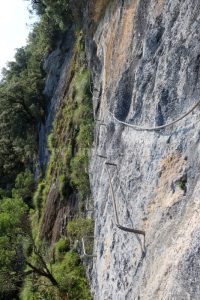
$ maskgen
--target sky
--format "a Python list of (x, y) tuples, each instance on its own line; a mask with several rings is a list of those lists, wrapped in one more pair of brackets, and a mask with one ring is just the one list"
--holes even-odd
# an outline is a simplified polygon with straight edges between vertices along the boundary
[(31, 19), (28, 10), (28, 6), (30, 5), (30, 1), (18, 0), (1, 0), (0, 11), (0, 70), (6, 66), (6, 61), (12, 61), (15, 53), (15, 49), (26, 45), (26, 41), (30, 30), (30, 25), (34, 22), (34, 18)]

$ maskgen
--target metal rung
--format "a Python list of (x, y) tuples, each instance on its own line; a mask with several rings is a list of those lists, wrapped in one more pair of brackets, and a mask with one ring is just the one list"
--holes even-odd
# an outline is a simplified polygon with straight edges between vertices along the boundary
[(96, 136), (96, 139), (95, 142), (97, 146), (99, 142), (99, 138), (101, 126), (103, 126), (107, 127), (107, 125), (103, 122), (100, 120), (96, 120), (101, 123), (97, 124), (99, 125), (98, 128)]
[(107, 156), (101, 155), (102, 154), (97, 154), (98, 157), (102, 158), (107, 159)]
[(87, 254), (85, 248), (85, 240), (83, 239), (92, 239), (90, 238), (94, 239), (94, 236), (85, 236), (87, 237), (82, 237), (82, 241), (83, 253), (83, 257), (86, 257), (90, 258), (94, 257), (94, 258), (98, 256), (91, 254)]
[(109, 165), (116, 166), (117, 168), (117, 164), (108, 162), (105, 162), (106, 165)]
[(112, 165), (116, 166), (118, 165), (110, 163), (108, 162), (103, 163), (105, 164), (109, 179), (109, 182), (111, 193), (113, 205), (115, 218), (115, 223), (117, 227), (121, 230), (128, 232), (134, 233), (136, 234), (140, 234), (145, 236), (145, 231), (140, 230), (132, 228), (125, 227), (119, 224), (119, 219), (118, 215), (116, 202), (114, 194), (114, 190), (113, 189), (111, 177), (108, 167), (108, 165)]
[(88, 197), (86, 204), (86, 209), (85, 207), (86, 212), (93, 212), (94, 210), (94, 208), (90, 209), (92, 208), (89, 208), (89, 199)]

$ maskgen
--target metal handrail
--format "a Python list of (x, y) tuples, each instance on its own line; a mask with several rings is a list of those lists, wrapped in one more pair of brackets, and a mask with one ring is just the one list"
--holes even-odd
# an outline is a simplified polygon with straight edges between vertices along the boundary
[(117, 167), (117, 165), (112, 163), (106, 162), (105, 161), (106, 170), (108, 174), (109, 179), (109, 183), (111, 192), (112, 199), (114, 211), (115, 221), (116, 226), (120, 229), (124, 231), (133, 233), (138, 234), (144, 235), (145, 237), (145, 231), (132, 228), (130, 228), (123, 226), (119, 223), (119, 219), (118, 215), (116, 202), (114, 194), (114, 190), (113, 189), (111, 177), (108, 167), (108, 165), (112, 165)]
[(88, 238), (86, 239), (90, 238), (94, 238), (94, 236), (84, 236), (86, 237), (82, 237), (82, 243), (83, 253), (83, 257), (94, 258), (98, 256), (92, 254), (88, 254), (86, 253), (85, 244), (85, 240), (83, 239)]
[(114, 113), (112, 113), (108, 108), (107, 110), (109, 114), (113, 117), (113, 119), (119, 123), (134, 129), (140, 131), (154, 131), (163, 129), (167, 127), (171, 126), (176, 123), (183, 119), (188, 115), (195, 109), (200, 105), (200, 99), (198, 102), (191, 107), (191, 109), (184, 114), (178, 118), (171, 122), (160, 126), (152, 127), (144, 127), (132, 124), (122, 121), (115, 117)]
[[(152, 127), (145, 127), (133, 124), (128, 123), (120, 120), (114, 115), (114, 113), (109, 110), (108, 105), (106, 111), (113, 117), (113, 119), (116, 121), (120, 124), (127, 126), (135, 130), (142, 131), (154, 131), (161, 130), (167, 127), (171, 126), (176, 123), (182, 120), (183, 119), (197, 108), (200, 104), (200, 98), (188, 111), (178, 118), (173, 121), (163, 125)], [(90, 76), (90, 91), (94, 99), (100, 99), (102, 95), (98, 96), (100, 97), (95, 97), (92, 90), (91, 85), (91, 83), (92, 81)], [(108, 88), (107, 86), (105, 90), (109, 89)], [(99, 92), (101, 91), (96, 90)]]
[[(118, 228), (124, 231), (129, 232), (135, 233), (137, 234), (141, 234), (145, 236), (145, 232), (144, 231), (132, 228), (130, 228), (123, 226), (119, 223), (119, 219), (118, 216), (116, 203), (115, 199), (114, 192), (112, 184), (112, 182), (109, 170), (108, 169), (107, 165), (112, 165), (116, 167), (117, 167), (117, 164), (107, 162), (106, 160), (104, 163), (105, 164), (109, 179), (109, 183), (112, 197), (113, 206), (114, 208), (115, 224)], [(97, 156), (101, 157), (99, 158), (107, 159), (107, 156), (97, 153)]]

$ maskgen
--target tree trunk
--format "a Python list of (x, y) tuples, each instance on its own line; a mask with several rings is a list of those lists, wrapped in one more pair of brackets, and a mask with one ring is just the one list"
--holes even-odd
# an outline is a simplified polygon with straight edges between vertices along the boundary
[(54, 286), (58, 288), (59, 288), (59, 284), (58, 283), (51, 273), (49, 272), (43, 271), (45, 270), (40, 270), (40, 269), (33, 265), (29, 262), (26, 261), (26, 264), (31, 268), (33, 272), (41, 276), (48, 278), (52, 284)]

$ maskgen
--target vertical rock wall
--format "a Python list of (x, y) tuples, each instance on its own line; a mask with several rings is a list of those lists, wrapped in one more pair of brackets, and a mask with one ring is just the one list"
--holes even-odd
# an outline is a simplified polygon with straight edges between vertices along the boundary
[[(95, 118), (102, 120), (107, 126), (99, 126), (96, 122), (96, 133), (99, 132), (92, 151), (90, 166), (90, 176), (95, 212), (95, 251), (98, 257), (93, 260), (92, 288), (95, 300), (172, 299), (200, 299), (200, 231), (199, 214), (200, 202), (199, 198), (200, 188), (200, 108), (198, 107), (183, 120), (165, 129), (151, 132), (134, 130), (115, 121), (108, 111), (112, 111), (118, 119), (141, 126), (159, 126), (172, 121), (188, 111), (200, 98), (200, 0), (117, 0), (110, 1), (94, 32), (93, 39), (87, 44), (90, 63), (93, 70), (94, 95), (93, 97)], [(145, 237), (122, 231), (116, 227), (109, 183), (103, 159), (98, 154), (107, 156), (107, 161), (116, 163), (118, 168), (109, 165), (120, 222), (123, 226), (134, 227), (145, 231)]]
[[(39, 127), (39, 160), (40, 168), (44, 173), (47, 172), (47, 165), (48, 167), (50, 153), (47, 144), (48, 136), (52, 131), (56, 114), (62, 106), (65, 97), (69, 90), (70, 83), (73, 76), (71, 66), (74, 57), (75, 29), (73, 25), (58, 39), (57, 46), (53, 52), (47, 57), (44, 65), (44, 69), (46, 73), (46, 77), (44, 93), (46, 100), (46, 119)], [(57, 241), (61, 235), (65, 234), (66, 230), (67, 219), (70, 214), (71, 210), (73, 210), (77, 201), (76, 191), (72, 192), (70, 196), (63, 199), (61, 199), (59, 188), (59, 178), (55, 178), (55, 181), (49, 182), (45, 185), (49, 184), (49, 190), (46, 197), (43, 209), (43, 213), (40, 230), (40, 238), (49, 241), (52, 246)], [(63, 126), (64, 124), (64, 118), (63, 120)]]
[(70, 68), (70, 64), (72, 59), (75, 39), (74, 32), (74, 27), (72, 26), (65, 35), (64, 35), (58, 40), (58, 44), (56, 48), (46, 59), (44, 66), (44, 70), (47, 75), (46, 76), (44, 94), (46, 98), (46, 118), (44, 123), (40, 124), (39, 133), (39, 157), (40, 167), (46, 169), (49, 158), (49, 154), (47, 150), (47, 138), (52, 129), (55, 116), (57, 109), (61, 104), (67, 88), (69, 84), (71, 73), (69, 72)]

